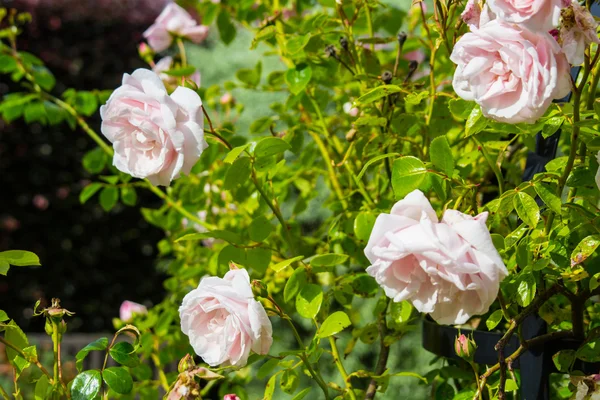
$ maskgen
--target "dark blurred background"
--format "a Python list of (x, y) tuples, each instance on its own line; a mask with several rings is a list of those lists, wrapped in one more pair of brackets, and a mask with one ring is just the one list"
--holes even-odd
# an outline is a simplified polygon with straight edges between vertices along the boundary
[[(7, 277), (0, 276), (0, 306), (26, 331), (43, 331), (43, 319), (32, 317), (34, 303), (40, 298), (46, 305), (52, 297), (60, 298), (64, 307), (77, 313), (69, 322), (69, 331), (94, 332), (112, 329), (112, 318), (117, 317), (122, 300), (130, 300), (150, 305), (163, 299), (162, 278), (154, 266), (156, 244), (163, 236), (163, 232), (146, 223), (137, 209), (120, 205), (105, 214), (94, 197), (84, 205), (79, 204), (78, 195), (91, 178), (82, 167), (81, 160), (86, 151), (95, 147), (93, 143), (81, 130), (73, 131), (66, 125), (46, 128), (38, 124), (26, 125), (21, 119), (8, 124), (0, 120), (0, 250), (16, 249), (33, 251), (40, 256), (42, 268), (11, 268)], [(122, 74), (144, 66), (137, 54), (137, 45), (142, 38), (142, 33), (153, 21), (163, 8), (165, 0), (0, 0), (0, 6), (29, 11), (33, 18), (19, 41), (19, 48), (39, 56), (56, 76), (57, 84), (53, 94), (60, 94), (69, 86), (81, 90), (104, 89), (112, 90), (120, 84)], [(161, 204), (150, 194), (139, 191), (138, 203), (146, 207), (157, 207)], [(4, 75), (0, 79), (0, 96), (20, 88)], [(99, 132), (100, 121), (97, 113), (88, 123)]]

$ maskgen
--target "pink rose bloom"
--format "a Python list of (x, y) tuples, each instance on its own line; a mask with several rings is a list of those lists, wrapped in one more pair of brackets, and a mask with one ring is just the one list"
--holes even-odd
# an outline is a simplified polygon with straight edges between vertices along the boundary
[(223, 399), (224, 400), (240, 400), (240, 398), (235, 394), (226, 394)]
[(348, 102), (347, 102), (343, 104), (343, 109), (345, 113), (352, 117), (354, 117), (358, 116), (359, 112), (359, 109), (355, 107), (352, 106), (352, 103)]
[(173, 36), (177, 36), (185, 38), (195, 43), (200, 43), (207, 37), (209, 29), (208, 26), (200, 25), (194, 20), (186, 10), (174, 3), (169, 3), (157, 18), (154, 24), (149, 27), (143, 34), (154, 51), (159, 52), (166, 50), (173, 41)]
[(261, 303), (255, 300), (250, 283), (249, 276), (245, 269), (235, 269), (227, 272), (223, 278), (215, 277), (206, 277), (201, 280), (199, 286), (184, 297), (182, 305), (179, 309), (182, 332), (187, 335), (194, 350), (209, 366), (225, 365), (242, 366), (246, 364), (251, 350), (259, 354), (267, 354), (272, 343), (272, 325)]
[(139, 315), (147, 314), (147, 309), (144, 305), (134, 302), (126, 300), (121, 304), (119, 312), (120, 318), (123, 322), (129, 322), (133, 320), (134, 314)]
[(543, 115), (553, 100), (566, 96), (571, 89), (570, 84), (569, 65), (557, 42), (546, 32), (535, 33), (521, 27), (503, 22), (496, 19), (462, 36), (455, 46), (450, 58), (457, 66), (453, 81), (454, 91), (465, 100), (472, 100), (481, 106), (484, 115), (498, 121), (510, 123), (533, 123)]
[(571, 65), (581, 65), (584, 61), (584, 53), (586, 48), (592, 43), (600, 43), (597, 32), (597, 23), (587, 8), (580, 5), (576, 0), (572, 0), (571, 6), (562, 10), (562, 21), (560, 31), (560, 36), (563, 51)]
[(99, 109), (102, 120), (101, 131), (113, 145), (114, 151), (113, 165), (121, 171), (137, 178), (147, 178), (152, 184), (166, 186), (182, 172), (188, 174), (208, 144), (204, 140), (202, 102), (197, 93), (185, 87), (179, 87), (169, 96), (161, 79), (153, 71), (138, 68), (132, 75), (124, 74), (121, 86), (114, 91), (105, 105)]
[(547, 32), (559, 25), (561, 9), (569, 5), (569, 0), (488, 0), (487, 3), (492, 11), (496, 14), (498, 18), (504, 21), (517, 24), (521, 24), (533, 31), (540, 32)]
[[(175, 86), (179, 86), (181, 83), (181, 77), (171, 76), (163, 72), (170, 70), (173, 64), (173, 57), (167, 56), (161, 59), (156, 63), (152, 69), (163, 81), (166, 85)], [(187, 79), (193, 81), (199, 88), (201, 85), (201, 78), (200, 74), (197, 69), (194, 73), (186, 77)]]
[(463, 324), (472, 316), (486, 313), (496, 298), (500, 282), (508, 273), (504, 264), (493, 244), (486, 225), (487, 213), (472, 217), (454, 210), (447, 210), (440, 222), (429, 202), (420, 190), (415, 190), (393, 206), (390, 214), (379, 214), (364, 253), (372, 264), (366, 270), (384, 290), (386, 295), (398, 303), (408, 299), (419, 312), (428, 313), (440, 324)]

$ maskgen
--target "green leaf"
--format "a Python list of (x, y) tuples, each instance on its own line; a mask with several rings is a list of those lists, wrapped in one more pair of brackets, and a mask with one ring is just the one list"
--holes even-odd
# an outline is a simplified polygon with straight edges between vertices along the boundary
[(531, 302), (535, 296), (536, 290), (536, 281), (534, 276), (530, 273), (524, 273), (519, 277), (519, 281), (517, 289), (517, 295), (516, 299), (518, 304), (523, 307), (527, 307)]
[(225, 45), (229, 45), (236, 37), (236, 29), (235, 25), (231, 22), (230, 11), (226, 8), (222, 8), (217, 18), (217, 26), (219, 33), (221, 39)]
[(296, 309), (301, 316), (308, 319), (312, 319), (315, 318), (319, 311), (323, 300), (323, 293), (322, 289), (319, 285), (311, 284), (303, 286), (300, 292), (296, 298)]
[(132, 186), (126, 186), (121, 188), (121, 199), (123, 203), (124, 204), (128, 206), (135, 206), (137, 202), (137, 194), (135, 188)]
[(366, 115), (367, 116), (362, 116), (358, 118), (354, 121), (354, 126), (358, 127), (359, 126), (386, 126), (387, 122), (387, 119), (383, 117), (378, 117)]
[(120, 367), (111, 367), (105, 369), (102, 373), (103, 380), (110, 389), (119, 394), (127, 394), (131, 392), (133, 388), (133, 382), (130, 374), (126, 368)]
[(258, 119), (252, 122), (250, 126), (250, 133), (255, 134), (260, 134), (268, 131), (271, 126), (274, 122), (273, 118), (269, 116), (265, 116)]
[(233, 232), (222, 230), (215, 230), (211, 231), (198, 233), (187, 234), (174, 241), (177, 242), (195, 240), (204, 240), (210, 238), (212, 238), (224, 240), (230, 243), (240, 245), (244, 243), (242, 237), (238, 234)]
[(251, 165), (249, 157), (241, 157), (234, 161), (231, 165), (227, 171), (225, 176), (223, 185), (223, 189), (228, 190), (233, 189), (249, 180), (251, 171)]
[(571, 255), (571, 267), (582, 263), (593, 254), (600, 245), (600, 235), (596, 234), (597, 235), (591, 235), (586, 237), (578, 244), (574, 250)]
[(447, 175), (452, 177), (454, 169), (454, 161), (451, 149), (448, 142), (446, 136), (441, 136), (434, 139), (431, 143), (429, 152), (430, 154), (431, 161), (436, 168)]
[(301, 400), (310, 392), (312, 388), (311, 387), (307, 387), (309, 388), (306, 388), (301, 391), (292, 398), (292, 400)]
[(600, 338), (595, 338), (583, 343), (579, 349), (577, 349), (575, 356), (583, 361), (590, 362), (596, 362), (600, 361)]
[[(25, 334), (17, 324), (12, 319), (9, 324), (4, 325), (5, 331), (5, 339), (19, 349), (23, 351), (27, 347), (29, 347), (29, 343)], [(20, 373), (31, 364), (11, 347), (6, 347), (6, 352), (8, 360), (13, 367)]]
[(246, 68), (238, 70), (235, 74), (236, 78), (247, 85), (253, 88), (257, 86), (260, 82), (261, 77), (262, 67), (253, 69)]
[(358, 181), (359, 180), (363, 177), (366, 172), (368, 167), (377, 162), (386, 158), (398, 156), (400, 154), (398, 153), (389, 153), (385, 154), (379, 155), (371, 159), (365, 163), (359, 174), (357, 177)]
[(19, 250), (9, 250), (7, 251), (0, 252), (0, 262), (4, 262), (14, 266), (37, 266), (41, 265), (38, 257), (35, 253), (27, 251)]
[(369, 104), (391, 94), (400, 92), (403, 90), (399, 86), (393, 85), (381, 85), (371, 90), (365, 94), (359, 97), (353, 104), (357, 106)]
[(140, 361), (136, 353), (134, 347), (130, 343), (126, 342), (117, 342), (114, 346), (110, 348), (109, 353), (113, 360), (122, 365), (133, 368), (139, 365)]
[(15, 70), (17, 69), (17, 65), (18, 65), (16, 61), (12, 56), (5, 54), (0, 54), (0, 73), (6, 74), (11, 73)]
[(569, 350), (562, 350), (552, 356), (553, 361), (558, 371), (565, 373), (569, 371), (575, 359), (575, 354), (576, 354), (575, 350), (567, 349)]
[(410, 156), (406, 156), (398, 159), (393, 163), (392, 176), (392, 185), (396, 199), (401, 199), (414, 190), (419, 188), (424, 183), (427, 176), (427, 171), (423, 162), (417, 158)]
[(342, 254), (331, 253), (327, 254), (318, 255), (314, 257), (310, 260), (310, 265), (313, 267), (330, 267), (343, 264), (350, 256)]
[(547, 185), (541, 182), (535, 182), (534, 187), (535, 191), (545, 204), (555, 213), (560, 214), (562, 205), (560, 198), (553, 193), (556, 191), (550, 189)]
[(278, 359), (269, 359), (264, 363), (263, 363), (256, 373), (256, 377), (261, 380), (265, 379), (279, 364), (280, 360)]
[(95, 182), (86, 186), (81, 192), (79, 196), (79, 200), (81, 204), (83, 204), (87, 202), (91, 197), (101, 189), (104, 185), (100, 183)]
[(503, 319), (503, 315), (502, 310), (496, 310), (490, 315), (486, 321), (486, 325), (488, 329), (488, 330), (492, 331), (502, 320)]
[(320, 327), (317, 334), (318, 338), (325, 338), (336, 334), (340, 332), (347, 327), (351, 325), (350, 319), (345, 312), (341, 311), (337, 311), (329, 316), (327, 318)]
[(297, 95), (303, 91), (306, 87), (310, 81), (312, 76), (312, 68), (308, 65), (303, 63), (295, 66), (295, 68), (291, 68), (286, 72), (285, 76), (285, 80), (288, 85), (291, 92), (295, 95)]
[(169, 69), (171, 70), (161, 71), (170, 76), (179, 77), (186, 77), (193, 74), (196, 70), (197, 69), (193, 66), (188, 66), (184, 67)]
[(282, 153), (287, 150), (292, 149), (289, 143), (282, 139), (274, 137), (268, 137), (259, 141), (256, 145), (254, 150), (254, 154), (257, 158), (261, 158), (273, 156)]
[(253, 248), (246, 249), (247, 266), (254, 269), (261, 274), (265, 273), (269, 265), (271, 260), (272, 252), (270, 249), (257, 247)]
[(517, 383), (512, 379), (507, 379), (505, 383), (505, 391), (507, 392), (511, 392), (515, 391), (519, 389)]
[(275, 389), (277, 377), (278, 375), (276, 374), (272, 376), (271, 377), (265, 387), (265, 391), (264, 393), (263, 400), (272, 400)]
[(99, 202), (104, 211), (109, 212), (116, 204), (119, 198), (119, 192), (117, 187), (110, 186), (104, 188), (101, 192), (99, 198)]
[(420, 91), (422, 92), (417, 92), (409, 93), (405, 98), (405, 104), (410, 105), (414, 106), (418, 105), (424, 100), (428, 98), (430, 94), (429, 91)]
[(306, 285), (307, 279), (306, 271), (304, 267), (297, 267), (292, 274), (286, 283), (284, 289), (284, 300), (286, 303), (292, 300), (296, 296), (302, 286)]
[(254, 39), (253, 40), (250, 48), (251, 50), (255, 49), (259, 42), (267, 40), (275, 36), (276, 34), (276, 29), (275, 25), (268, 25), (258, 31)]
[(299, 378), (295, 371), (291, 369), (287, 369), (282, 373), (280, 380), (280, 387), (282, 391), (288, 394), (293, 394), (297, 390), (299, 383)]
[(45, 123), (46, 119), (46, 114), (44, 104), (38, 101), (29, 103), (25, 106), (24, 117), (25, 122), (28, 124), (35, 122)]
[(558, 131), (565, 120), (563, 116), (555, 116), (557, 117), (552, 117), (547, 119), (544, 124), (542, 128), (542, 134), (544, 138), (546, 138), (552, 135)]
[(35, 388), (34, 396), (34, 400), (46, 400), (48, 396), (49, 392), (49, 390), (51, 387), (49, 383), (49, 379), (46, 375), (42, 374), (36, 383)]
[(465, 133), (466, 137), (474, 135), (480, 132), (486, 128), (488, 121), (483, 114), (480, 107), (476, 105), (472, 110), (466, 122)]
[(70, 389), (71, 391), (71, 396), (72, 400), (95, 400), (100, 393), (102, 382), (102, 377), (100, 371), (96, 370), (88, 370), (77, 375), (73, 381)]
[(309, 43), (311, 36), (310, 32), (306, 34), (302, 35), (294, 36), (287, 41), (286, 45), (286, 49), (288, 53), (293, 54), (297, 53), (305, 47)]
[(105, 337), (96, 340), (92, 342), (87, 345), (76, 354), (76, 367), (78, 371), (81, 371), (83, 366), (83, 362), (87, 355), (92, 351), (104, 351), (108, 346), (108, 339)]
[(36, 83), (43, 89), (48, 92), (51, 91), (55, 84), (55, 79), (51, 72), (44, 66), (32, 66), (32, 75)]
[(362, 212), (357, 215), (354, 221), (354, 233), (358, 240), (365, 241), (365, 242), (369, 240), (371, 232), (376, 220), (376, 215), (372, 213), (368, 212)]
[(534, 199), (528, 194), (519, 190), (513, 198), (513, 204), (515, 208), (520, 219), (528, 225), (529, 227), (534, 228), (536, 227), (539, 221), (540, 217), (540, 212), (539, 207)]
[(246, 144), (241, 146), (236, 147), (229, 151), (229, 152), (226, 156), (223, 161), (230, 164), (237, 159), (237, 157), (251, 144), (249, 143)]
[(268, 219), (264, 216), (260, 216), (253, 220), (248, 229), (248, 232), (250, 239), (256, 242), (261, 242), (267, 239), (273, 230), (273, 226)]
[(451, 99), (448, 103), (449, 109), (453, 116), (459, 119), (464, 119), (464, 120), (468, 119), (475, 105), (474, 101), (468, 101), (461, 99)]
[(3, 322), (9, 320), (9, 318), (6, 312), (2, 310), (0, 310), (0, 322)]
[(271, 270), (272, 269), (276, 272), (278, 272), (282, 270), (295, 262), (302, 260), (305, 256), (298, 256), (293, 258), (282, 261), (276, 264), (271, 266)]
[(105, 168), (107, 160), (106, 154), (104, 152), (100, 147), (98, 147), (86, 153), (83, 158), (82, 163), (85, 170), (92, 174), (97, 174), (101, 172)]

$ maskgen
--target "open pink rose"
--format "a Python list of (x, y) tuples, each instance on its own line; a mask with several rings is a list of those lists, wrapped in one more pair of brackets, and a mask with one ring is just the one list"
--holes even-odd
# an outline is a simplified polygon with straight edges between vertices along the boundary
[(581, 65), (584, 61), (584, 53), (586, 48), (592, 43), (600, 43), (597, 32), (597, 28), (598, 24), (587, 8), (580, 5), (578, 1), (573, 0), (569, 7), (562, 10), (562, 21), (560, 31), (560, 39), (562, 43), (562, 48), (570, 64), (575, 65)]
[(447, 210), (440, 222), (429, 202), (421, 191), (415, 190), (393, 206), (390, 214), (379, 214), (364, 253), (372, 265), (365, 270), (382, 286), (386, 295), (396, 302), (408, 300), (421, 312), (428, 313), (440, 324), (463, 324), (472, 316), (485, 313), (496, 298), (499, 288), (499, 283), (508, 273), (504, 264), (493, 244), (486, 225), (487, 213), (472, 217), (454, 210)]
[(132, 321), (134, 314), (140, 315), (147, 314), (147, 309), (144, 305), (130, 301), (126, 300), (121, 304), (119, 312), (120, 318), (123, 322), (128, 322)]
[[(176, 86), (180, 85), (182, 80), (181, 77), (172, 76), (165, 73), (167, 71), (171, 69), (173, 64), (173, 58), (169, 56), (165, 56), (157, 62), (152, 69), (163, 81), (166, 85), (171, 86)], [(193, 81), (199, 88), (201, 85), (201, 78), (200, 74), (197, 69), (194, 73), (186, 77), (187, 79)]]
[(496, 14), (498, 18), (507, 22), (524, 25), (532, 31), (547, 32), (559, 25), (561, 9), (569, 4), (569, 0), (488, 0), (487, 3), (492, 11)]
[(533, 32), (521, 27), (503, 22), (496, 19), (485, 24), (461, 37), (455, 46), (450, 58), (457, 66), (453, 81), (454, 91), (465, 100), (473, 100), (480, 105), (483, 112), (487, 117), (503, 122), (512, 123), (533, 123), (543, 115), (554, 99), (562, 98), (570, 92), (569, 65), (557, 42), (546, 32)]
[(124, 74), (121, 88), (117, 88), (100, 110), (102, 120), (101, 131), (113, 144), (114, 152), (113, 163), (117, 169), (138, 178), (148, 178), (152, 184), (166, 186), (182, 172), (188, 174), (208, 144), (204, 140), (202, 102), (197, 93), (185, 87), (179, 87), (169, 96), (161, 79), (153, 71), (138, 68), (132, 75)]
[(487, 4), (482, 4), (483, 0), (469, 0), (466, 5), (461, 17), (465, 23), (472, 29), (478, 28), (484, 25), (488, 22), (496, 18), (495, 14), (490, 10)]
[(166, 50), (173, 41), (173, 36), (177, 36), (185, 38), (195, 43), (200, 43), (207, 37), (209, 29), (208, 26), (200, 25), (193, 19), (187, 11), (173, 2), (168, 4), (157, 18), (154, 24), (149, 27), (143, 34), (154, 51), (159, 52)]
[(210, 366), (226, 365), (241, 366), (245, 365), (251, 350), (259, 354), (267, 354), (272, 343), (272, 326), (261, 303), (255, 300), (250, 283), (249, 276), (245, 269), (238, 269), (227, 272), (223, 278), (215, 277), (206, 277), (201, 280), (198, 288), (192, 291), (185, 296), (179, 311), (181, 319), (181, 328), (183, 333), (189, 336), (190, 342), (195, 352)]

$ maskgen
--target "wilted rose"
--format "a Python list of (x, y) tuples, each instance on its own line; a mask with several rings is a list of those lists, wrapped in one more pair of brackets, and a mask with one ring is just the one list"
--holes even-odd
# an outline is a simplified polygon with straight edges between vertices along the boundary
[(560, 31), (560, 39), (562, 44), (562, 48), (570, 64), (575, 65), (583, 65), (585, 49), (592, 43), (600, 43), (600, 40), (596, 31), (598, 24), (587, 8), (580, 5), (578, 1), (572, 0), (570, 6), (562, 10), (562, 19)]
[(421, 312), (428, 313), (438, 322), (444, 324), (463, 324), (473, 315), (485, 314), (497, 296), (500, 281), (509, 274), (492, 241), (486, 225), (487, 213), (472, 217), (454, 210), (447, 210), (440, 222), (429, 202), (421, 191), (415, 190), (394, 205), (390, 214), (379, 214), (364, 253), (372, 264), (367, 271), (383, 288), (387, 296), (397, 302), (408, 300)]
[(183, 37), (195, 43), (200, 43), (207, 37), (209, 29), (208, 26), (198, 25), (197, 21), (193, 19), (187, 11), (173, 2), (168, 4), (163, 10), (156, 20), (143, 34), (154, 51), (159, 52), (166, 50), (171, 44), (174, 36)]
[(249, 276), (245, 269), (235, 269), (227, 272), (223, 278), (215, 277), (206, 277), (201, 280), (198, 288), (192, 291), (185, 296), (179, 311), (181, 319), (181, 328), (183, 333), (189, 336), (190, 342), (196, 353), (208, 364), (212, 366), (225, 365), (242, 366), (246, 364), (251, 350), (259, 354), (267, 354), (272, 343), (272, 328), (271, 323), (261, 303), (255, 300), (250, 283)]
[(132, 75), (124, 74), (122, 85), (113, 92), (106, 104), (99, 108), (102, 120), (101, 131), (113, 144), (114, 152), (113, 163), (117, 169), (138, 178), (148, 178), (152, 184), (166, 186), (182, 172), (188, 174), (199, 158), (207, 144), (204, 138), (202, 102), (197, 93), (185, 87), (179, 87), (169, 96), (161, 79), (153, 71), (138, 68)]
[(481, 106), (482, 112), (488, 117), (502, 122), (513, 123), (533, 123), (543, 115), (553, 100), (566, 96), (571, 89), (568, 63), (558, 44), (548, 32), (534, 32), (496, 19), (462, 36), (455, 46), (450, 59), (457, 65), (453, 81), (454, 91), (465, 100), (472, 100)]

